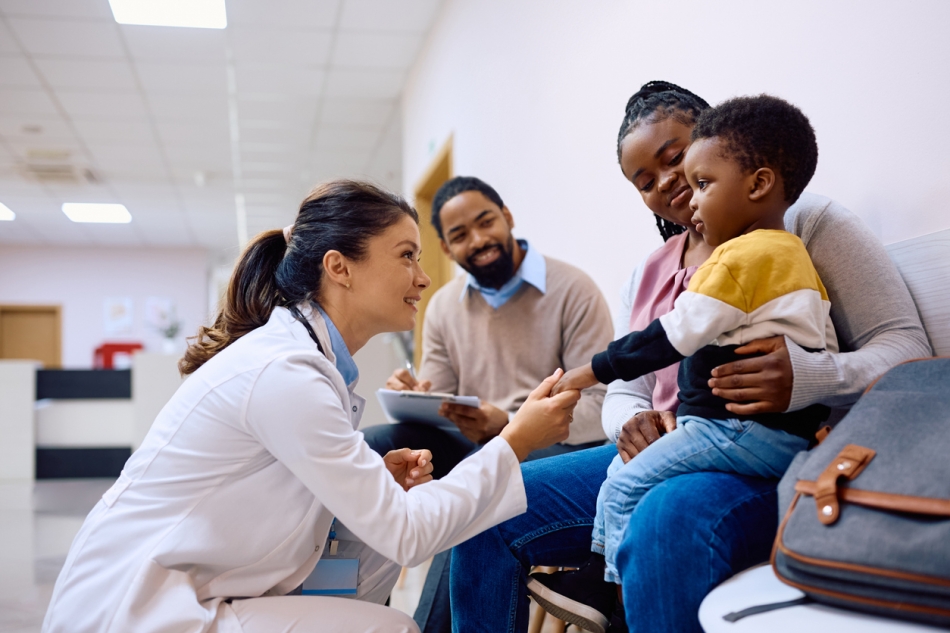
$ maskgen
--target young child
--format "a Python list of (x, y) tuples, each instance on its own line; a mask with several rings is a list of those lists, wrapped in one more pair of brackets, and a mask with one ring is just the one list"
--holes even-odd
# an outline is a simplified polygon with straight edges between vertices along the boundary
[(636, 378), (680, 361), (677, 426), (624, 465), (619, 455), (613, 460), (598, 498), (590, 563), (576, 571), (532, 575), (527, 587), (541, 605), (556, 615), (587, 630), (602, 633), (613, 606), (620, 581), (614, 554), (637, 502), (650, 488), (676, 475), (700, 471), (718, 471), (773, 478), (781, 477), (796, 453), (805, 449), (829, 409), (817, 406), (790, 413), (738, 416), (726, 410), (727, 401), (713, 394), (708, 385), (712, 368), (741, 358), (733, 350), (754, 340), (783, 334), (807, 351), (838, 350), (827, 293), (800, 238), (784, 230), (784, 212), (797, 200), (815, 171), (818, 150), (812, 127), (801, 110), (780, 99), (764, 95), (732, 99), (699, 115), (683, 167), (692, 192), (693, 224), (715, 251), (693, 276), (686, 291), (676, 301), (672, 311), (652, 322), (646, 329), (615, 340), (588, 365), (566, 372), (553, 392)]

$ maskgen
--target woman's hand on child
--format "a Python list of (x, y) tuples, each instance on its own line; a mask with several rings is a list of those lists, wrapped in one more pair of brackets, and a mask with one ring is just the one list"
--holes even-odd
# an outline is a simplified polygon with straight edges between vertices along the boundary
[(571, 370), (564, 373), (551, 392), (552, 395), (556, 395), (565, 391), (571, 390), (575, 390), (579, 391), (593, 386), (599, 383), (592, 369), (592, 365), (589, 363), (585, 365)]
[(785, 412), (790, 405), (793, 383), (793, 372), (789, 354), (784, 336), (778, 336), (750, 342), (736, 349), (736, 353), (741, 355), (760, 354), (720, 366), (712, 370), (712, 377), (708, 382), (714, 395), (733, 401), (725, 405), (729, 411), (738, 415), (749, 415), (762, 413)]
[(431, 453), (428, 449), (414, 450), (404, 448), (388, 452), (383, 458), (386, 467), (392, 475), (397, 483), (406, 490), (434, 479), (431, 474), (433, 470)]
[(663, 434), (668, 433), (677, 428), (676, 416), (672, 412), (666, 411), (644, 411), (637, 414), (624, 424), (617, 442), (617, 450), (624, 463), (628, 462), (648, 446), (660, 438)]

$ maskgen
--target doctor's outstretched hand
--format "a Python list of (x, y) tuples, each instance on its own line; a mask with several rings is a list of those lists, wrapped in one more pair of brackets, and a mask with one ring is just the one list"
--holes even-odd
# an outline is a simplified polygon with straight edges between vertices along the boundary
[(411, 488), (434, 479), (431, 474), (433, 470), (431, 453), (428, 449), (416, 450), (404, 448), (390, 451), (382, 458), (386, 467), (394, 477), (395, 481), (407, 491)]
[(573, 409), (582, 395), (576, 390), (568, 390), (552, 396), (551, 390), (563, 374), (563, 370), (559, 369), (533, 390), (519, 410), (500, 434), (509, 444), (520, 461), (524, 460), (530, 452), (550, 446), (568, 438), (570, 424), (573, 420)]

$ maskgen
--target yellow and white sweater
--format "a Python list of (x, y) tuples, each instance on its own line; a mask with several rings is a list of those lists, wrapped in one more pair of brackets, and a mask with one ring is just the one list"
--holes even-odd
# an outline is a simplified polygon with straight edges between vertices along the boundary
[[(713, 368), (740, 358), (734, 351), (737, 347), (754, 340), (783, 334), (800, 346), (809, 350), (838, 351), (837, 340), (829, 314), (830, 306), (827, 293), (801, 240), (793, 234), (778, 230), (758, 230), (723, 243), (694, 274), (686, 291), (677, 298), (672, 311), (658, 318), (642, 331), (632, 333), (611, 343), (606, 351), (593, 357), (593, 371), (601, 382), (608, 383), (618, 379), (629, 380), (681, 361), (678, 378), (680, 405), (676, 414), (718, 419), (739, 417), (725, 409), (726, 400), (713, 395), (707, 384)], [(828, 412), (825, 407), (810, 407), (793, 413), (750, 416), (744, 417), (809, 438)]]

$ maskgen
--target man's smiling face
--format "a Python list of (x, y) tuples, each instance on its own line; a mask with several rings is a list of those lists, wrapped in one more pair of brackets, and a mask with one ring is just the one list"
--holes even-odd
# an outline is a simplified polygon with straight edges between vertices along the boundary
[(471, 274), (482, 287), (499, 288), (514, 275), (514, 240), (511, 231), (514, 225), (513, 218), (506, 207), (500, 207), (478, 191), (466, 191), (451, 198), (441, 207), (440, 216), (444, 238), (442, 245), (445, 252), (464, 269)]

